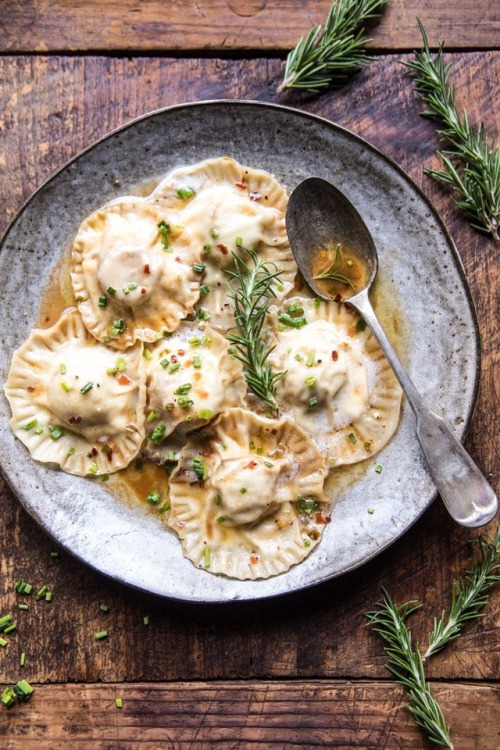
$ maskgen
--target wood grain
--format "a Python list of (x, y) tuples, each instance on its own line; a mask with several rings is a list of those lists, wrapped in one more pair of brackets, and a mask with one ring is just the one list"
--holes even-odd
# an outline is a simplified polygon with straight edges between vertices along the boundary
[[(66, 750), (70, 747), (98, 750), (190, 750), (216, 747), (220, 750), (249, 749), (296, 750), (317, 747), (424, 750), (431, 746), (403, 706), (403, 690), (382, 683), (324, 681), (235, 682), (116, 685), (97, 686), (79, 685), (37, 687), (30, 702), (11, 709), (0, 725), (0, 737), (6, 750)], [(432, 685), (433, 692), (440, 702), (446, 716), (454, 716), (453, 739), (459, 750), (497, 750), (500, 742), (498, 715), (500, 688), (496, 686), (441, 683)], [(123, 709), (116, 708), (115, 697), (123, 699)], [(470, 713), (470, 704), (481, 706), (481, 711)]]
[[(161, 600), (116, 584), (62, 551), (58, 558), (50, 557), (55, 545), (28, 516), (0, 478), (0, 614), (12, 612), (18, 627), (0, 653), (0, 682), (6, 685), (24, 676), (37, 687), (31, 703), (0, 712), (0, 736), (8, 750), (65, 750), (70, 744), (95, 750), (128, 750), (138, 748), (246, 748), (345, 747), (428, 748), (403, 706), (403, 693), (390, 682), (381, 642), (370, 632), (363, 613), (374, 606), (383, 583), (399, 602), (415, 596), (425, 607), (411, 618), (414, 638), (423, 642), (435, 616), (449, 600), (451, 580), (463, 572), (468, 561), (467, 540), (478, 534), (455, 526), (436, 502), (404, 537), (373, 561), (341, 579), (275, 601), (199, 607)], [(110, 130), (150, 109), (196, 99), (241, 98), (288, 103), (337, 122), (371, 141), (399, 163), (427, 193), (450, 230), (462, 257), (478, 310), (484, 350), (481, 392), (467, 445), (498, 490), (500, 462), (497, 445), (498, 389), (494, 374), (498, 358), (498, 263), (492, 242), (473, 231), (441, 187), (423, 175), (423, 167), (438, 165), (433, 154), (438, 144), (432, 123), (421, 118), (413, 84), (396, 56), (382, 56), (344, 88), (318, 98), (278, 97), (275, 92), (284, 64), (279, 60), (248, 60), (40, 56), (4, 56), (0, 58), (0, 231), (30, 193), (65, 161)], [(496, 588), (484, 619), (468, 625), (462, 637), (428, 664), (428, 673), (453, 729), (457, 747), (486, 750), (499, 747), (500, 591)], [(449, 55), (460, 104), (467, 105), (472, 122), (483, 120), (492, 137), (499, 133), (495, 104), (500, 74), (499, 52), (472, 52)], [(51, 588), (53, 602), (29, 600), (30, 610), (20, 612), (13, 584), (19, 578)], [(122, 695), (125, 705), (121, 712), (114, 707), (114, 694)], [(107, 640), (95, 641), (96, 631), (109, 629)], [(19, 667), (20, 652), (26, 652), (26, 666)], [(109, 613), (99, 612), (100, 602), (109, 604)]]
[[(216, 52), (220, 54), (276, 52), (286, 52), (315, 24), (323, 23), (331, 4), (331, 0), (188, 0), (167, 4), (161, 0), (90, 0), (69, 3), (65, 0), (2, 0), (0, 7), (0, 50), (11, 52), (78, 52), (120, 50), (127, 52)], [(446, 0), (391, 0), (384, 11), (380, 23), (370, 30), (371, 47), (378, 50), (410, 50), (421, 46), (421, 39), (416, 22), (417, 15), (429, 31), (431, 45), (444, 39), (449, 49), (479, 49), (498, 48), (499, 15), (496, 0), (463, 0), (453, 6)]]

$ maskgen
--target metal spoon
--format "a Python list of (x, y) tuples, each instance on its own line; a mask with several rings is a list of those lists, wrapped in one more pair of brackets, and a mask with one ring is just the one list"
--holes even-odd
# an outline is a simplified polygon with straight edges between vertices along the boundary
[(369, 299), (369, 292), (377, 273), (378, 261), (375, 245), (367, 227), (355, 208), (341, 192), (329, 183), (319, 178), (310, 178), (301, 183), (291, 194), (286, 215), (287, 231), (296, 262), (305, 280), (316, 294), (324, 299), (332, 299), (332, 295), (325, 294), (313, 276), (312, 263), (314, 255), (319, 249), (337, 246), (348, 249), (355, 259), (363, 264), (366, 270), (366, 284), (359, 292), (346, 286), (353, 296), (342, 295), (362, 316), (379, 342), (403, 389), (416, 417), (416, 433), (428, 463), (431, 475), (444, 503), (453, 519), (463, 526), (478, 527), (487, 524), (498, 512), (498, 500), (490, 485), (443, 419), (434, 414), (424, 402), (407, 373), (375, 314)]

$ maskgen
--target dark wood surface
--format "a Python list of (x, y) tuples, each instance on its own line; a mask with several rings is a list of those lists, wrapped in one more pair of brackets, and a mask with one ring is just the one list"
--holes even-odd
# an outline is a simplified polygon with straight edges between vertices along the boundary
[[(430, 748), (405, 708), (405, 693), (390, 680), (381, 643), (370, 631), (363, 613), (374, 607), (384, 584), (398, 601), (416, 598), (425, 605), (412, 619), (414, 638), (423, 642), (435, 616), (449, 603), (451, 583), (468, 565), (467, 540), (478, 535), (453, 524), (437, 501), (405, 536), (373, 561), (345, 577), (278, 600), (217, 606), (195, 606), (166, 601), (117, 585), (63, 552), (53, 558), (54, 543), (38, 528), (0, 478), (2, 517), (0, 528), (0, 615), (12, 611), (18, 628), (0, 654), (0, 679), (3, 686), (25, 677), (36, 689), (30, 702), (0, 711), (0, 747), (15, 750), (178, 748), (307, 748), (319, 747)], [(68, 159), (113, 128), (144, 112), (179, 102), (227, 97), (287, 103), (326, 117), (364, 137), (396, 160), (425, 191), (445, 222), (461, 255), (477, 308), (483, 344), (481, 391), (466, 445), (498, 490), (498, 317), (498, 247), (472, 229), (454, 207), (445, 190), (423, 174), (424, 167), (437, 166), (434, 126), (419, 116), (420, 105), (402, 63), (418, 43), (413, 16), (422, 16), (431, 39), (449, 38), (458, 103), (467, 107), (472, 122), (483, 120), (490, 135), (498, 137), (498, 115), (495, 110), (500, 78), (496, 3), (390, 2), (386, 16), (373, 35), (379, 51), (372, 65), (338, 91), (315, 97), (277, 96), (284, 61), (267, 50), (283, 50), (321, 16), (330, 3), (256, 1), (172, 4), (172, 19), (157, 2), (100, 3), (25, 2), (2, 1), (0, 9), (0, 233), (33, 190)], [(451, 726), (456, 748), (498, 750), (500, 742), (500, 590), (495, 589), (484, 619), (469, 624), (462, 637), (429, 663), (428, 676)], [(53, 590), (52, 602), (30, 600), (30, 610), (18, 612), (13, 583), (20, 578)], [(94, 634), (106, 627), (109, 638), (96, 642)], [(133, 48), (138, 54), (122, 57), (117, 52)], [(236, 5), (239, 35), (232, 30)], [(110, 605), (108, 614), (98, 610), (102, 601)], [(26, 652), (26, 665), (19, 666), (20, 652)], [(123, 709), (115, 708), (116, 696), (123, 698)]]

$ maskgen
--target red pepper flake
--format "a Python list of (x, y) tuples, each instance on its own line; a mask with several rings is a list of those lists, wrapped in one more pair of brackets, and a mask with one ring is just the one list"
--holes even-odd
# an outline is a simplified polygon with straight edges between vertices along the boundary
[(245, 467), (249, 469), (253, 469), (257, 466), (257, 462), (253, 460), (251, 460), (247, 466)]
[(178, 360), (178, 357), (174, 354), (172, 354), (170, 360), (171, 362), (175, 364)]
[(250, 563), (253, 564), (257, 564), (258, 562), (258, 558), (255, 554), (251, 554), (253, 555), (250, 555)]
[(200, 389), (197, 391), (197, 395), (202, 399), (204, 399), (208, 398), (209, 394), (207, 391)]
[(202, 373), (198, 372), (195, 372), (193, 375), (193, 379), (198, 382), (199, 381), (200, 381), (202, 377)]
[(251, 192), (249, 195), (251, 201), (259, 201), (261, 198), (262, 197), (260, 193), (256, 192)]
[(333, 361), (337, 361), (339, 356), (338, 353), (338, 351), (334, 350), (331, 355)]
[(31, 393), (35, 391), (35, 387), (33, 386), (28, 386), (27, 389), (27, 391)]
[(176, 256), (175, 259), (176, 262), (181, 263), (183, 262), (181, 258), (178, 256)]
[(234, 183), (235, 187), (236, 187), (243, 190), (246, 190), (247, 188), (246, 184), (245, 184), (241, 182), (236, 182)]
[(177, 353), (181, 357), (185, 355), (185, 350), (179, 349)]
[(339, 294), (337, 294), (334, 299), (335, 302), (340, 303), (342, 302), (342, 296)]
[(149, 274), (151, 273), (150, 269), (150, 265), (148, 263), (144, 265), (143, 271), (145, 274)]
[(147, 289), (144, 287), (142, 287), (141, 290), (141, 294), (143, 295), (147, 293)]
[(128, 385), (132, 382), (128, 376), (122, 373), (118, 379), (118, 384), (123, 386)]
[(322, 510), (321, 510), (317, 512), (316, 511), (315, 518), (317, 524), (326, 524), (330, 521), (330, 517)]
[(229, 251), (227, 245), (224, 244), (224, 243), (221, 243), (217, 244), (217, 246), (225, 256)]
[(83, 418), (82, 415), (73, 415), (68, 420), (70, 424), (79, 424), (81, 423)]

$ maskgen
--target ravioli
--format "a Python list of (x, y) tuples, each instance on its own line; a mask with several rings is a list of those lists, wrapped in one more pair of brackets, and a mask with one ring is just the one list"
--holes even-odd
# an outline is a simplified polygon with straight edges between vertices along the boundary
[(85, 330), (80, 314), (73, 307), (63, 314), (57, 323), (49, 329), (34, 329), (27, 340), (14, 354), (5, 390), (12, 412), (11, 426), (15, 435), (27, 447), (34, 459), (46, 463), (57, 464), (66, 472), (82, 476), (107, 474), (123, 468), (138, 454), (145, 435), (144, 414), (146, 399), (146, 383), (142, 343), (138, 344), (121, 355), (101, 344)]
[(154, 343), (164, 330), (172, 332), (191, 311), (200, 294), (200, 271), (197, 265), (201, 255), (180, 229), (171, 227), (165, 219), (165, 214), (155, 205), (137, 197), (123, 197), (109, 203), (94, 213), (81, 224), (72, 248), (71, 277), (76, 301), (86, 327), (96, 338), (122, 351), (138, 340)]
[(272, 420), (235, 407), (225, 412), (210, 425), (190, 436), (170, 481), (170, 509), (169, 525), (181, 538), (184, 553), (196, 566), (237, 579), (251, 579), (264, 578), (284, 572), (307, 556), (319, 541), (329, 518), (326, 513), (328, 500), (322, 491), (326, 474), (324, 459), (315, 444), (298, 426), (288, 419)]
[(295, 298), (287, 301), (282, 310), (272, 309), (274, 348), (269, 358), (275, 370), (286, 373), (277, 383), (277, 402), (282, 412), (293, 417), (296, 422), (313, 436), (331, 467), (361, 461), (381, 450), (395, 432), (399, 423), (402, 392), (394, 374), (374, 336), (355, 312), (344, 303)]
[(267, 172), (240, 165), (228, 156), (204, 161), (192, 166), (174, 169), (147, 198), (169, 216), (173, 225), (180, 225), (190, 237), (193, 248), (203, 255), (204, 272), (201, 280), (208, 291), (201, 303), (212, 316), (211, 325), (226, 330), (230, 325), (230, 303), (227, 297), (227, 275), (224, 270), (234, 268), (233, 253), (245, 256), (244, 247), (256, 251), (263, 261), (270, 261), (281, 271), (280, 280), (273, 288), (279, 300), (292, 289), (297, 269), (288, 241), (285, 224), (285, 212), (288, 199), (285, 188)]
[(202, 328), (193, 323), (184, 325), (175, 333), (152, 350), (148, 364), (147, 392), (148, 400), (146, 455), (157, 461), (165, 461), (169, 452), (175, 448), (192, 431), (207, 423), (221, 412), (231, 407), (245, 405), (246, 384), (240, 362), (228, 354), (228, 341), (216, 331), (208, 327)]

